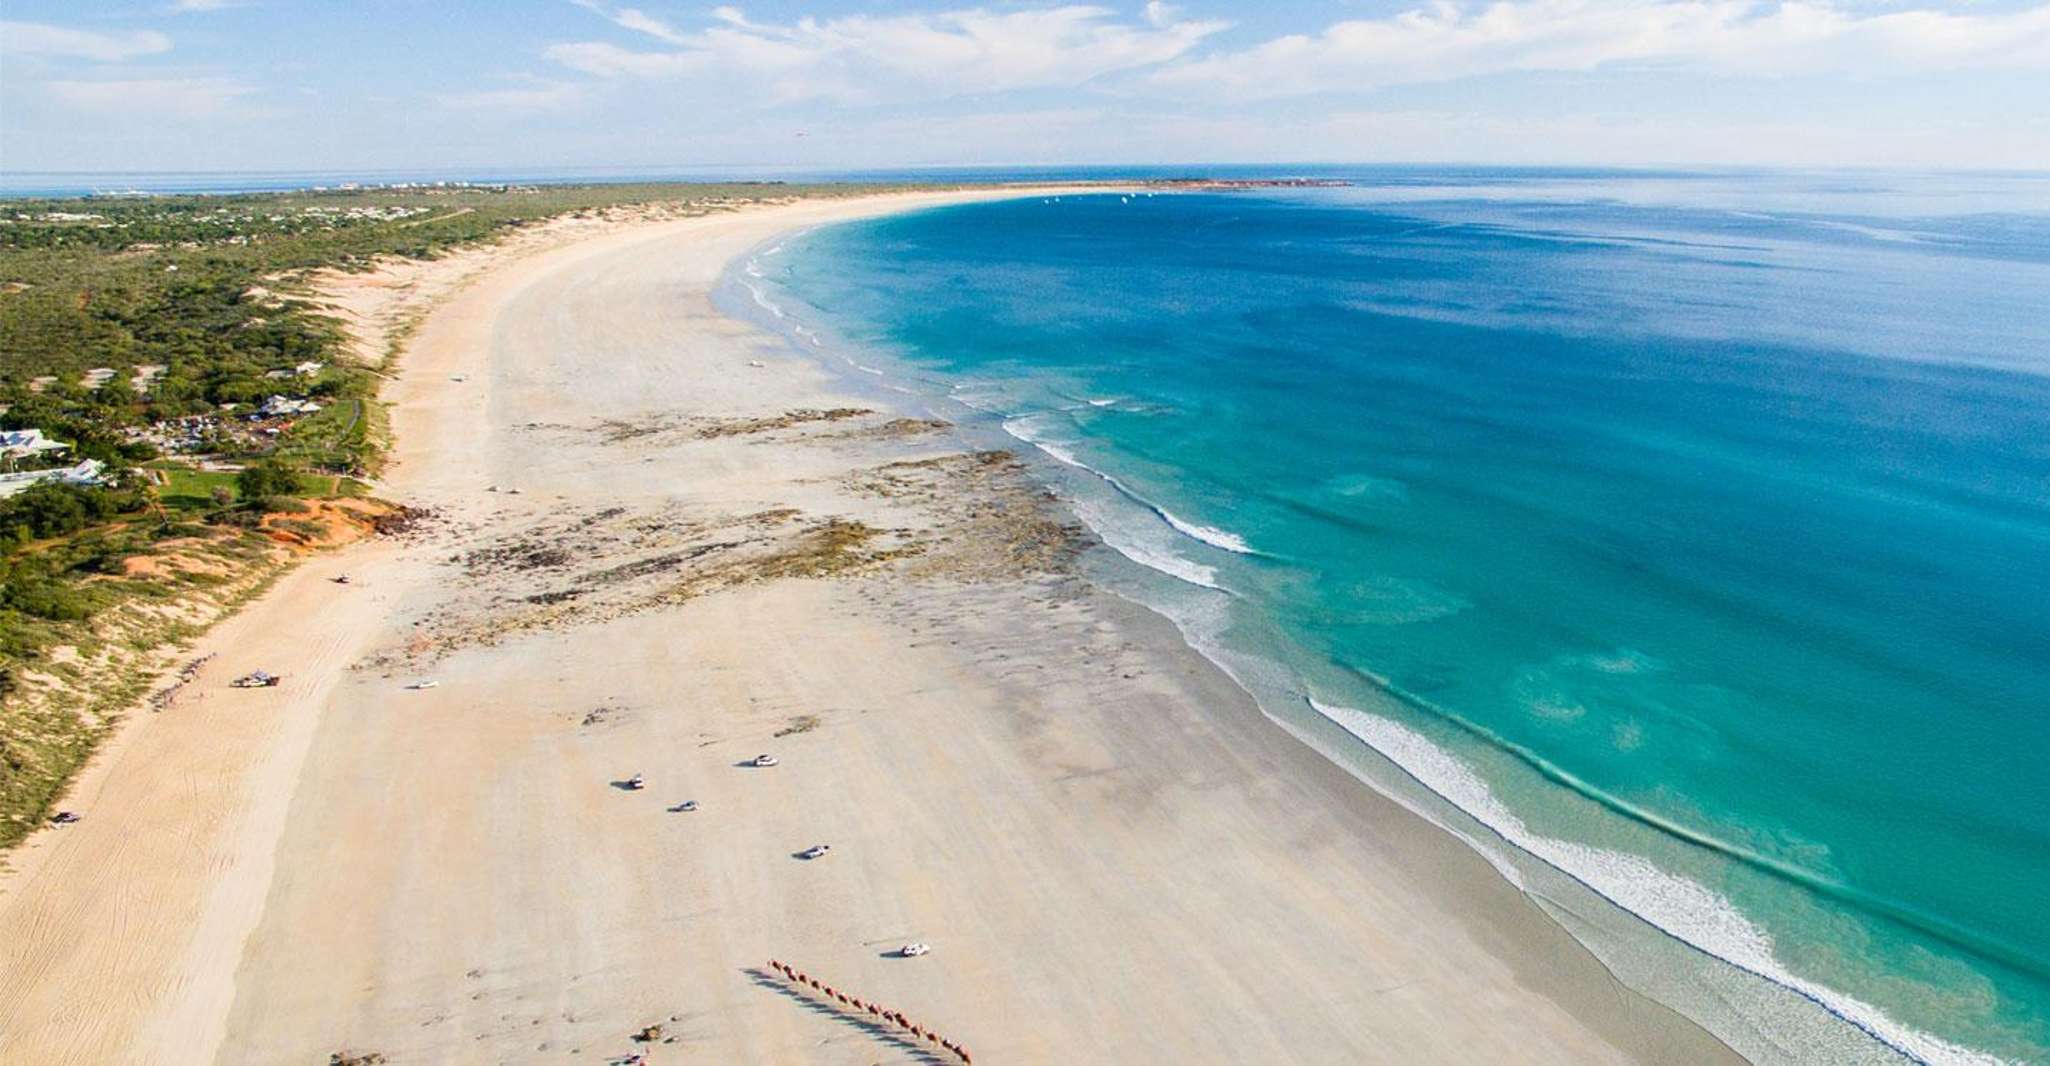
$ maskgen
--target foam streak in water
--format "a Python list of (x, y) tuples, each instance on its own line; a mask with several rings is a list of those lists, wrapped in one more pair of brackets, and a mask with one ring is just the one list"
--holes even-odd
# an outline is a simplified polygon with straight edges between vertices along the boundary
[(1086, 472), (1102, 480), (1128, 499), (1146, 508), (1178, 533), (1217, 549), (1237, 554), (1259, 555), (1243, 538), (1232, 532), (1188, 521), (1142, 495), (1114, 476), (1089, 465), (1064, 448), (1043, 441), (1024, 426), (1025, 419), (1010, 419), (1003, 424), (1006, 432), (1016, 438), (1031, 444), (1062, 463)]
[(1183, 534), (1220, 549), (1238, 554), (1256, 554), (1249, 544), (1239, 536), (1231, 532), (1186, 521), (1164, 508), (1148, 504), (1172, 527)]
[(1308, 699), (1309, 706), (1368, 745), (1426, 788), (1481, 823), (1518, 848), (1574, 878), (1598, 894), (1686, 944), (1809, 999), (1887, 1045), (1919, 1061), (1946, 1066), (2001, 1066), (2003, 1060), (1903, 1026), (1870, 1004), (1794, 975), (1774, 956), (1770, 937), (1723, 897), (1692, 880), (1667, 873), (1643, 857), (1543, 836), (1533, 831), (1497, 799), (1485, 783), (1461, 761), (1406, 726), (1376, 714)]

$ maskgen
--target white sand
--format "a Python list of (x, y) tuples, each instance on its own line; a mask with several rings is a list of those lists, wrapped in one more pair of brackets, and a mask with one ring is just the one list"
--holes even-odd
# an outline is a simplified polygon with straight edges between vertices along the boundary
[[(1732, 1057), (1696, 1027), (1629, 992), (1476, 856), (1332, 767), (1275, 728), (1159, 620), (1058, 576), (967, 582), (900, 572), (754, 583), (635, 613), (576, 619), (394, 667), (393, 653), (564, 582), (554, 571), (480, 573), (447, 560), (535, 527), (618, 506), (677, 526), (783, 507), (913, 529), (929, 518), (910, 503), (851, 492), (841, 478), (907, 448), (801, 431), (701, 439), (682, 431), (611, 440), (592, 425), (686, 415), (761, 416), (846, 403), (822, 371), (711, 307), (707, 292), (732, 257), (783, 230), (936, 202), (955, 194), (812, 202), (618, 231), (508, 262), (449, 299), (417, 332), (390, 395), (399, 445), (389, 493), (441, 512), (426, 540), (361, 545), (305, 566), (202, 643), (221, 654), (173, 710), (141, 720), (95, 762), (70, 802), (86, 821), (39, 838), (0, 887), (0, 1063), (317, 1063), (336, 1050), (379, 1051), (395, 1062), (600, 1061), (635, 1049), (630, 1033), (657, 1021), (676, 1042), (651, 1045), (652, 1062), (924, 1062), (909, 1044), (789, 993), (762, 973), (771, 956), (916, 1017), (992, 1062), (1702, 1062)], [(235, 692), (224, 681), (259, 666), (288, 674), (281, 689)], [(920, 960), (883, 957), (910, 939), (934, 945)], [(733, 765), (761, 750), (781, 756), (773, 770)], [(608, 783), (638, 770), (650, 787), (630, 794)], [(799, 715), (818, 716), (816, 729), (774, 738)], [(790, 855), (815, 841), (834, 849), (814, 863)], [(404, 691), (419, 669), (440, 687)]]

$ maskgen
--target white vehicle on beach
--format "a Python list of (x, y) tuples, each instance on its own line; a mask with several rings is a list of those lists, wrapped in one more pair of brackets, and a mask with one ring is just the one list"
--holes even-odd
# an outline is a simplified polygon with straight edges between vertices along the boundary
[(761, 754), (750, 760), (749, 765), (760, 768), (772, 767), (778, 765), (779, 760), (771, 754)]
[(408, 690), (425, 690), (438, 687), (438, 681), (430, 679), (423, 679), (410, 684), (406, 686)]
[(830, 844), (816, 844), (798, 853), (798, 857), (805, 860), (813, 860), (823, 856), (830, 851)]
[(623, 781), (623, 786), (626, 790), (635, 791), (641, 790), (645, 785), (644, 775), (637, 773)]
[(699, 807), (698, 801), (693, 800), (687, 800), (667, 809), (673, 813), (685, 813), (697, 811)]
[(281, 677), (259, 670), (237, 678), (230, 683), (232, 687), (243, 688), (274, 687), (280, 683)]
[(930, 946), (921, 942), (915, 942), (904, 945), (898, 952), (899, 956), (905, 958), (919, 957), (928, 954), (931, 950)]

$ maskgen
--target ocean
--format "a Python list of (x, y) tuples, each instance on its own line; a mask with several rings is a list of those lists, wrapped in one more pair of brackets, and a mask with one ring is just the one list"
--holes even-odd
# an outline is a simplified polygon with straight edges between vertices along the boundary
[[(1270, 178), (1276, 173), (1271, 167), (1231, 164), (1133, 166), (958, 166), (942, 165), (855, 169), (775, 164), (703, 164), (660, 166), (590, 166), (252, 171), (0, 171), (0, 197), (47, 198), (159, 195), (229, 195), (408, 184), (460, 183), (529, 185), (780, 181), (790, 183), (963, 183), (1205, 178)], [(1311, 164), (1290, 169), (1295, 176), (1342, 173), (1343, 168)]]
[(957, 206), (820, 229), (759, 250), (736, 270), (728, 297), (861, 384), (1024, 451), (1106, 545), (1088, 561), (1100, 581), (1173, 617), (1192, 643), (1238, 677), (1286, 729), (1479, 849), (1631, 984), (1680, 1009), (1759, 1062), (2050, 1062), (2050, 175), (1718, 173), (1378, 168), (1344, 173), (1348, 187), (1048, 197)]

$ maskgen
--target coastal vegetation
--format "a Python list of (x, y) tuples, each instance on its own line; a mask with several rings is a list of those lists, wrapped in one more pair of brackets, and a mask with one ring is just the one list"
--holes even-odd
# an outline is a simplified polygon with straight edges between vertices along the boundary
[(63, 451), (9, 455), (8, 471), (50, 470), (88, 460), (97, 465), (77, 482), (43, 481), (0, 499), (0, 849), (15, 843), (43, 821), (97, 742), (176, 660), (180, 646), (257, 593), (307, 550), (371, 534), (392, 508), (368, 498), (385, 444), (378, 390), (393, 352), (353, 353), (347, 328), (314, 284), (323, 273), (368, 271), (396, 259), (432, 259), (566, 217), (598, 223), (637, 211), (700, 214), (767, 200), (874, 192), (873, 187), (748, 184), (548, 186), (420, 185), (237, 195), (0, 200), (0, 429), (39, 430)]

